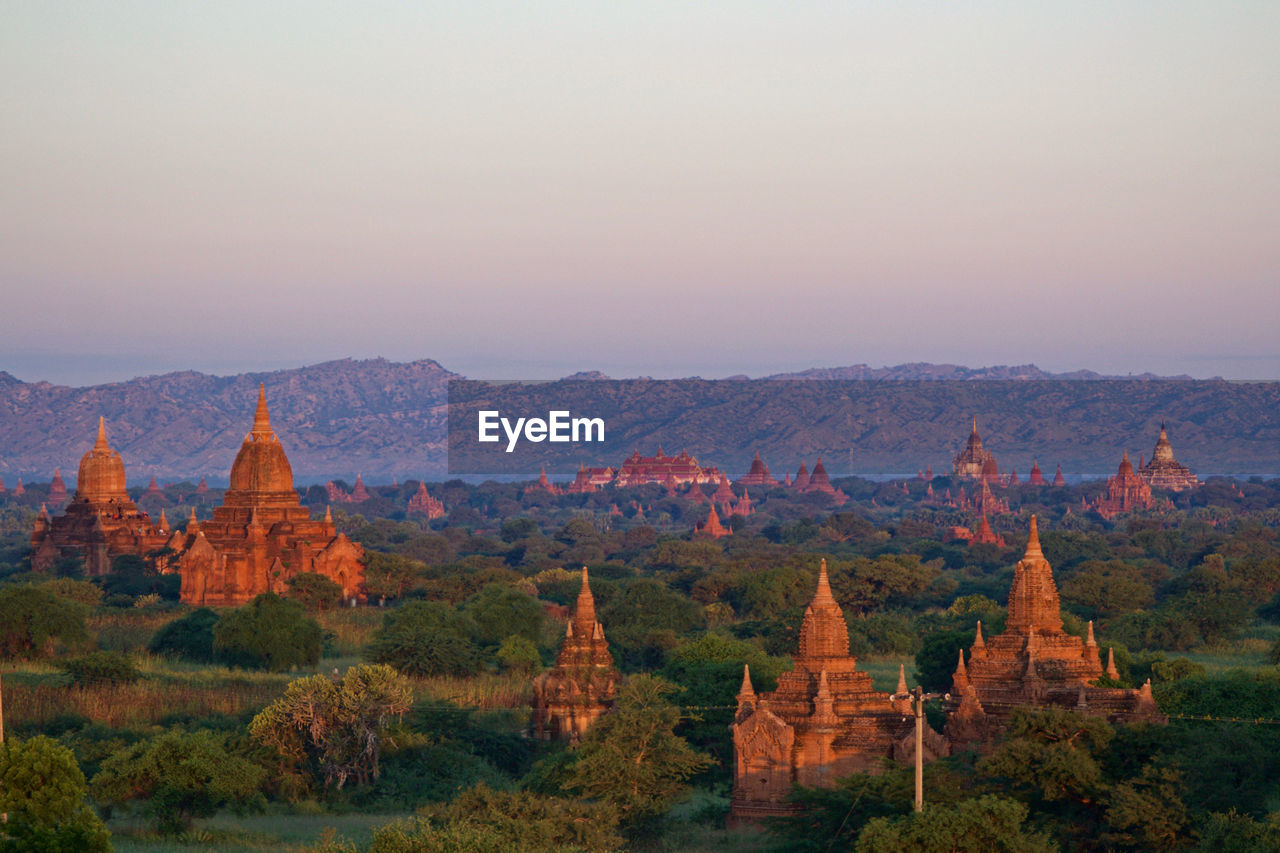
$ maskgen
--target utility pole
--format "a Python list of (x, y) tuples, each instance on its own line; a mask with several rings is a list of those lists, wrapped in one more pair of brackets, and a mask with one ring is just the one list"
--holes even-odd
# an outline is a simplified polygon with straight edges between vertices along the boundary
[[(0, 682), (0, 747), (2, 747), (4, 742), (3, 705), (3, 689), (2, 682)], [(0, 814), (0, 823), (7, 823), (7, 812)]]
[(890, 696), (890, 702), (906, 700), (911, 704), (915, 720), (915, 754), (914, 758), (915, 782), (914, 811), (918, 813), (923, 811), (923, 752), (924, 702), (936, 698), (949, 698), (949, 694), (925, 693), (919, 685), (912, 690), (902, 693), (895, 693)]

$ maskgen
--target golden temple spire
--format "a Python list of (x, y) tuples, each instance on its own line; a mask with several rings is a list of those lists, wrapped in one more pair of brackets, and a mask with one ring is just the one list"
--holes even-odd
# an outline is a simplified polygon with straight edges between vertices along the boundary
[(830, 587), (826, 561), (824, 557), (820, 564), (820, 568), (815, 595), (812, 601), (811, 605), (835, 605), (836, 603)]
[(753, 701), (757, 698), (751, 682), (749, 670), (749, 665), (744, 664), (744, 671), (742, 683), (737, 698), (740, 705), (744, 700), (749, 701)]
[(253, 423), (252, 433), (255, 435), (270, 435), (272, 431), (269, 419), (269, 414), (265, 394), (265, 383), (260, 383), (259, 395)]
[(1030, 522), (1029, 536), (1023, 560), (1036, 559), (1043, 560), (1044, 556), (1041, 547), (1038, 534), (1038, 528), (1036, 516), (1032, 514)]
[(96, 440), (94, 446), (93, 450), (109, 450), (105, 430), (105, 418), (100, 415)]

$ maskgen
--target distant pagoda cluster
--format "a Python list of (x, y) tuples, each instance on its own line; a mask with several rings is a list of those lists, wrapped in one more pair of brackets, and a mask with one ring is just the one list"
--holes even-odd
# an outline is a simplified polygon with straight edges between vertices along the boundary
[(129, 499), (125, 486), (125, 469), (121, 455), (108, 446), (104, 421), (100, 419), (97, 440), (81, 461), (76, 491), (65, 513), (51, 518), (45, 509), (37, 520), (32, 535), (33, 569), (45, 572), (62, 557), (82, 557), (90, 575), (107, 573), (115, 556), (132, 555), (155, 560), (160, 571), (181, 573), (181, 601), (199, 605), (229, 605), (243, 603), (263, 592), (282, 592), (289, 578), (304, 572), (317, 572), (338, 584), (347, 598), (363, 596), (364, 554), (362, 547), (337, 531), (328, 510), (323, 520), (312, 520), (294, 487), (291, 466), (270, 423), (264, 388), (260, 386), (255, 419), (231, 467), (229, 487), (210, 521), (198, 522), (193, 509), (183, 531), (172, 531), (163, 510), (155, 523)]
[(369, 500), (371, 496), (363, 482), (362, 475), (358, 473), (352, 491), (348, 493), (332, 480), (326, 484), (326, 491), (327, 499), (330, 504), (353, 503), (362, 503)]
[(708, 497), (700, 486), (713, 484), (717, 488), (710, 500), (717, 506), (721, 515), (750, 514), (752, 504), (745, 490), (750, 487), (765, 489), (782, 486), (802, 494), (815, 493), (830, 495), (837, 506), (848, 502), (848, 496), (832, 484), (820, 457), (811, 472), (803, 460), (794, 478), (788, 473), (782, 483), (772, 476), (757, 452), (747, 473), (735, 483), (745, 489), (741, 497), (731, 490), (732, 480), (717, 467), (700, 465), (695, 457), (682, 450), (678, 456), (667, 456), (660, 445), (655, 456), (641, 456), (638, 449), (617, 468), (580, 466), (573, 481), (563, 486), (550, 482), (543, 467), (537, 480), (524, 488), (523, 495), (546, 494), (552, 495), (589, 493), (608, 486), (622, 488), (654, 484), (662, 485), (669, 497), (683, 496), (696, 502), (704, 502)]
[[(1102, 494), (1092, 501), (1083, 498), (1080, 509), (1095, 511), (1108, 520), (1122, 513), (1172, 507), (1167, 499), (1156, 499), (1152, 489), (1179, 491), (1196, 487), (1201, 483), (1195, 474), (1175, 459), (1165, 426), (1163, 423), (1150, 462), (1140, 461), (1136, 469), (1130, 461), (1126, 450), (1115, 475), (1109, 478)], [(925, 502), (972, 512), (977, 516), (998, 515), (1009, 511), (1007, 503), (990, 491), (991, 485), (1009, 487), (1022, 484), (1014, 468), (1008, 475), (1001, 475), (994, 455), (982, 445), (975, 415), (966, 445), (953, 460), (953, 475), (958, 479), (975, 481), (980, 485), (972, 498), (961, 485), (955, 494), (948, 487), (941, 496), (935, 492), (931, 481), (926, 489)], [(1048, 485), (1037, 461), (1033, 463), (1026, 485), (1039, 487)], [(980, 542), (982, 538), (962, 527), (954, 527), (950, 537)], [(1066, 482), (1059, 465), (1052, 480), (1051, 486), (1063, 486)], [(918, 478), (932, 480), (930, 475), (919, 473)]]

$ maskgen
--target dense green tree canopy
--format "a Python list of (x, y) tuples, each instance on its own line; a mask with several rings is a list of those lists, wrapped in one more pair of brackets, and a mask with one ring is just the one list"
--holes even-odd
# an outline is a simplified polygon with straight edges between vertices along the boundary
[(62, 853), (73, 850), (88, 853), (108, 853), (111, 849), (108, 832), (102, 822), (84, 802), (86, 790), (85, 778), (71, 751), (47, 736), (37, 736), (25, 741), (10, 739), (0, 745), (0, 812), (8, 816), (0, 825), (0, 851), (7, 853)]
[(306, 615), (301, 605), (270, 593), (262, 593), (245, 605), (223, 615), (214, 626), (214, 650), (219, 657), (232, 665), (264, 669), (275, 672), (313, 665), (319, 661), (323, 631), (317, 623)]

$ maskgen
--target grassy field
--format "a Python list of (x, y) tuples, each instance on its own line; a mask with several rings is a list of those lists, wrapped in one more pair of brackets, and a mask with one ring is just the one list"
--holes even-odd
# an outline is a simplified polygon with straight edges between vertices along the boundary
[(280, 813), (239, 817), (225, 814), (197, 822), (195, 828), (183, 837), (166, 839), (151, 833), (145, 820), (137, 817), (117, 818), (108, 822), (114, 849), (118, 853), (185, 853), (192, 851), (203, 853), (264, 853), (268, 851), (299, 851), (322, 840), (329, 833), (359, 844), (368, 844), (376, 827), (407, 815), (401, 814), (314, 814)]

